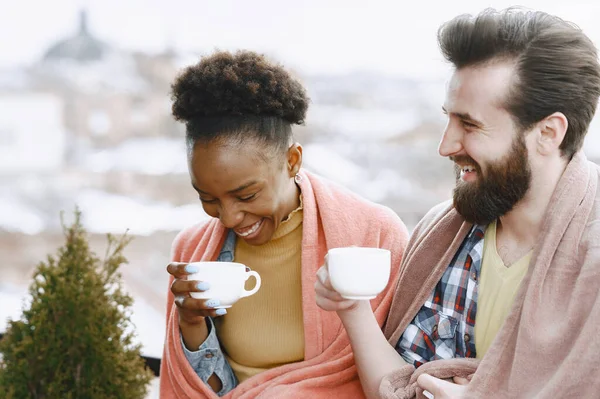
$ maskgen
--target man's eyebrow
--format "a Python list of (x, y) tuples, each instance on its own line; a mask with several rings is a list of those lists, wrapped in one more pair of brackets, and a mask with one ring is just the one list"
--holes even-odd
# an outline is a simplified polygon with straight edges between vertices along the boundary
[[(449, 113), (460, 118), (461, 119), (466, 120), (475, 124), (482, 126), (484, 125), (483, 122), (482, 122), (477, 119), (473, 117), (468, 113), (455, 112), (451, 112)], [(448, 114), (448, 111), (442, 105), (442, 109), (444, 113)]]

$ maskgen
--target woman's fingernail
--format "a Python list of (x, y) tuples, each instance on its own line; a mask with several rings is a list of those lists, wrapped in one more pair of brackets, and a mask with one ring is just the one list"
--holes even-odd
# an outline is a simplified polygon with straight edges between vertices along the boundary
[(204, 304), (208, 307), (212, 307), (213, 308), (220, 305), (220, 301), (216, 299), (210, 299)]
[(188, 273), (197, 273), (199, 271), (198, 267), (194, 265), (188, 264), (187, 266), (186, 264), (185, 271)]
[(210, 284), (207, 282), (199, 282), (196, 286), (198, 290), (205, 291), (209, 289), (210, 289)]
[(222, 309), (218, 309), (215, 311), (216, 315), (221, 316), (227, 314), (227, 311), (228, 310), (220, 308)]

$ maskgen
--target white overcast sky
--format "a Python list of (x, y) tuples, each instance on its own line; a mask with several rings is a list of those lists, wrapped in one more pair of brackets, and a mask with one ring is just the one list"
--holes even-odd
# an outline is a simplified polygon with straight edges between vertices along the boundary
[(441, 76), (447, 69), (438, 52), (435, 36), (438, 25), (461, 13), (476, 13), (487, 7), (501, 8), (518, 5), (553, 13), (578, 24), (596, 44), (600, 45), (600, 2), (596, 0), (552, 0), (511, 2), (501, 0), (485, 2), (469, 0), (434, 1), (368, 0), (97, 0), (0, 0), (0, 67), (4, 68), (28, 64), (38, 59), (50, 44), (73, 33), (76, 29), (79, 10), (84, 7), (89, 11), (89, 27), (96, 36), (120, 48), (160, 52), (169, 44), (177, 49), (189, 52), (207, 53), (216, 48), (225, 49), (248, 48), (268, 53), (286, 65), (304, 73), (343, 73), (358, 70), (370, 70), (393, 75), (424, 78)]

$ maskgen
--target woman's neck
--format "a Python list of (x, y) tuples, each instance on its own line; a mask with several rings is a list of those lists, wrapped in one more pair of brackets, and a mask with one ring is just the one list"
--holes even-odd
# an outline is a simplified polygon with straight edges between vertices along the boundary
[(285, 209), (286, 211), (282, 221), (287, 219), (292, 212), (297, 209), (300, 205), (300, 192), (301, 194), (300, 188), (292, 178), (292, 180), (290, 187), (288, 199), (286, 202), (288, 204)]

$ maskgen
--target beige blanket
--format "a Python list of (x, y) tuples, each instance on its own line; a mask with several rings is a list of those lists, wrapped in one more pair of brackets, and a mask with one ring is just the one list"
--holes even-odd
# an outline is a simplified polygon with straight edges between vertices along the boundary
[[(379, 387), (382, 398), (403, 398), (424, 397), (416, 385), (416, 376), (425, 372), (443, 379), (457, 375), (472, 378), (468, 391), (469, 397), (520, 398), (600, 398), (600, 199), (599, 186), (600, 168), (586, 159), (581, 151), (570, 162), (554, 193), (548, 209), (540, 238), (535, 247), (530, 266), (517, 294), (511, 312), (486, 355), (480, 362), (474, 359), (439, 360), (425, 364), (416, 371), (410, 364), (385, 377)], [(406, 250), (396, 291), (384, 331), (391, 345), (395, 345), (444, 272), (471, 227), (450, 205), (445, 204), (432, 210), (416, 228)]]

